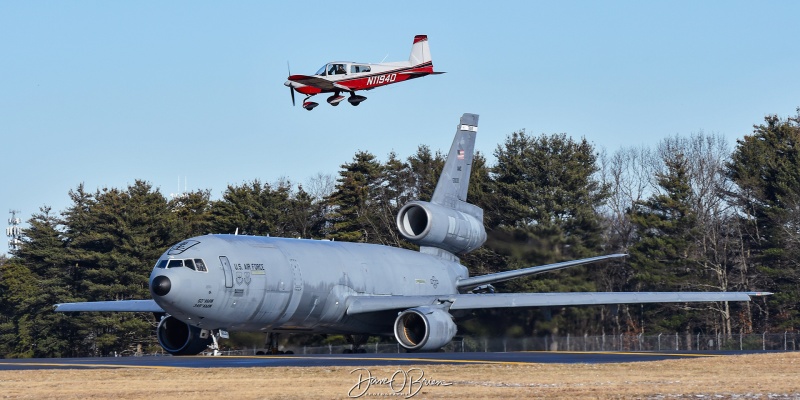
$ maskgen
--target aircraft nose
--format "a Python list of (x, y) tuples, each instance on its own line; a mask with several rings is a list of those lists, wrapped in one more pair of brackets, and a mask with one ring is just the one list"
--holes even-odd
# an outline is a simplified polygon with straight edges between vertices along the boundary
[(163, 275), (159, 275), (152, 280), (151, 285), (151, 289), (153, 293), (160, 296), (164, 296), (168, 294), (171, 288), (171, 282), (169, 278)]

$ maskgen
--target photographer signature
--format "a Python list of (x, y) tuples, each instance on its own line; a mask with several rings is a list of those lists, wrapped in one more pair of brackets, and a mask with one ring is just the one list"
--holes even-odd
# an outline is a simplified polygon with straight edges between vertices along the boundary
[[(427, 378), (423, 370), (419, 368), (411, 368), (407, 370), (398, 370), (388, 377), (384, 378), (378, 378), (372, 375), (368, 368), (360, 367), (351, 371), (351, 374), (359, 372), (357, 383), (350, 388), (348, 395), (351, 398), (358, 398), (364, 396), (402, 396), (406, 399), (410, 398), (418, 394), (423, 387), (428, 386), (451, 386), (453, 383)], [(381, 386), (388, 388), (388, 393), (367, 393), (372, 386)]]

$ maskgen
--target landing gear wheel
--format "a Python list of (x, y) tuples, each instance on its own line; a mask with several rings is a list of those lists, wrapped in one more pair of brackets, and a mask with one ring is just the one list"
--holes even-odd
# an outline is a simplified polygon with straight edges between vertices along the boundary
[(351, 105), (356, 106), (357, 106), (362, 102), (367, 99), (365, 96), (355, 95), (357, 94), (352, 94), (352, 95), (348, 97), (348, 101)]

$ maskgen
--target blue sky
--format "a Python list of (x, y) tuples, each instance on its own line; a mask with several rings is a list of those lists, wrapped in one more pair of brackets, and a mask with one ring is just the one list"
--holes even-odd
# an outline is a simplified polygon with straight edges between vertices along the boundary
[[(229, 184), (241, 184), (257, 178), (270, 183), (284, 176), (302, 184), (318, 172), (333, 174), (359, 150), (367, 150), (384, 160), (391, 150), (405, 159), (421, 144), (446, 151), (462, 112), (481, 114), (477, 149), (490, 155), (509, 133), (521, 129), (534, 134), (564, 132), (612, 152), (623, 146), (653, 145), (665, 137), (702, 131), (724, 135), (732, 146), (768, 114), (793, 115), (800, 104), (800, 54), (797, 50), (799, 2), (680, 1), (644, 2), (429, 2), (425, 3), (289, 2), (45, 2), (0, 0), (0, 145), (4, 172), (0, 175), (0, 213), (17, 208), (25, 220), (43, 204), (61, 212), (70, 205), (68, 191), (83, 182), (90, 191), (105, 187), (123, 188), (137, 179), (147, 180), (166, 195), (184, 189), (210, 189), (217, 199)], [(415, 34), (428, 34), (435, 69), (448, 73), (363, 92), (369, 99), (356, 108), (345, 103), (335, 108), (323, 103), (311, 112), (292, 106), (285, 82), (289, 61), (293, 73), (312, 73), (330, 59), (370, 62), (406, 60)]]

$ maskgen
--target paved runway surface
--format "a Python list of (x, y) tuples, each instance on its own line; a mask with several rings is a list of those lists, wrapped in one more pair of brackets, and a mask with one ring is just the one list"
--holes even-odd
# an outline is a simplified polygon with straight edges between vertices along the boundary
[(449, 353), (314, 355), (237, 356), (187, 356), (183, 357), (159, 356), (100, 358), (24, 359), (0, 360), (0, 370), (53, 369), (106, 368), (205, 368), (274, 367), (357, 366), (379, 366), (441, 364), (514, 364), (537, 363), (611, 363), (636, 362), (697, 357), (718, 357), (733, 354), (744, 354), (740, 352), (704, 352), (682, 353), (628, 352), (526, 352), (484, 353)]

